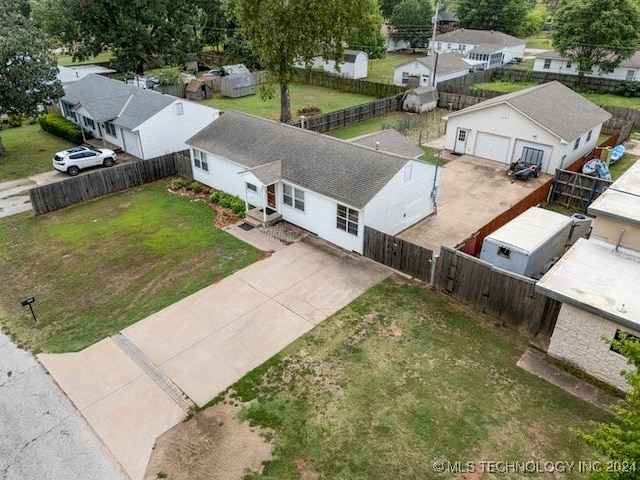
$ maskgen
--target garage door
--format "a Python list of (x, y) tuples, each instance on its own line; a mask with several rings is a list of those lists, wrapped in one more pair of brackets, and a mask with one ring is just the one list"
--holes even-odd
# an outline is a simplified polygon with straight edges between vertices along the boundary
[(126, 152), (139, 158), (142, 158), (142, 154), (139, 142), (138, 136), (133, 132), (123, 129), (122, 128), (124, 148), (125, 152)]
[(480, 157), (507, 163), (510, 138), (482, 132), (478, 132), (474, 155)]

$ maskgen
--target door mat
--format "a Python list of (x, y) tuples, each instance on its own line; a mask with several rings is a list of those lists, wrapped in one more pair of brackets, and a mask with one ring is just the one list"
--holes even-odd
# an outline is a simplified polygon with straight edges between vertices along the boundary
[(244, 229), (242, 230), (248, 231), (255, 228), (247, 223), (243, 223), (239, 225), (239, 228)]

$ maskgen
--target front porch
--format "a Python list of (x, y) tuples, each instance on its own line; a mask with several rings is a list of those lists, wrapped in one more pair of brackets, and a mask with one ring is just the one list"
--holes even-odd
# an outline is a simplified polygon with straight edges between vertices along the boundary
[(247, 211), (244, 221), (248, 224), (254, 227), (268, 227), (273, 225), (278, 222), (282, 219), (282, 215), (275, 210), (267, 206), (265, 213), (264, 208), (260, 207)]

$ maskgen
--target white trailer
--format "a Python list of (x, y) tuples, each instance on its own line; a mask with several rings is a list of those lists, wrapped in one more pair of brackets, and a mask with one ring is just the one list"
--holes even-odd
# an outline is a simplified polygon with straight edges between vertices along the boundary
[(571, 233), (573, 222), (571, 217), (537, 207), (532, 207), (485, 238), (483, 242), (480, 259), (492, 264), (499, 268), (528, 277), (540, 278), (553, 264), (563, 254)]

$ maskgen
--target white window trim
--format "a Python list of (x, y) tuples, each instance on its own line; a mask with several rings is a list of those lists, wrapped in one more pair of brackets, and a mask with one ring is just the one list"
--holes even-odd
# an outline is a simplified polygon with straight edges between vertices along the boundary
[[(283, 204), (298, 211), (305, 212), (305, 191), (288, 184), (283, 183)], [(289, 188), (290, 193), (286, 193)]]
[[(357, 210), (342, 204), (336, 204), (336, 228), (357, 237), (359, 228), (360, 212)], [(340, 212), (340, 208), (344, 209), (344, 217)], [(351, 218), (354, 213), (355, 215), (355, 221)], [(345, 225), (340, 225), (343, 223)]]

